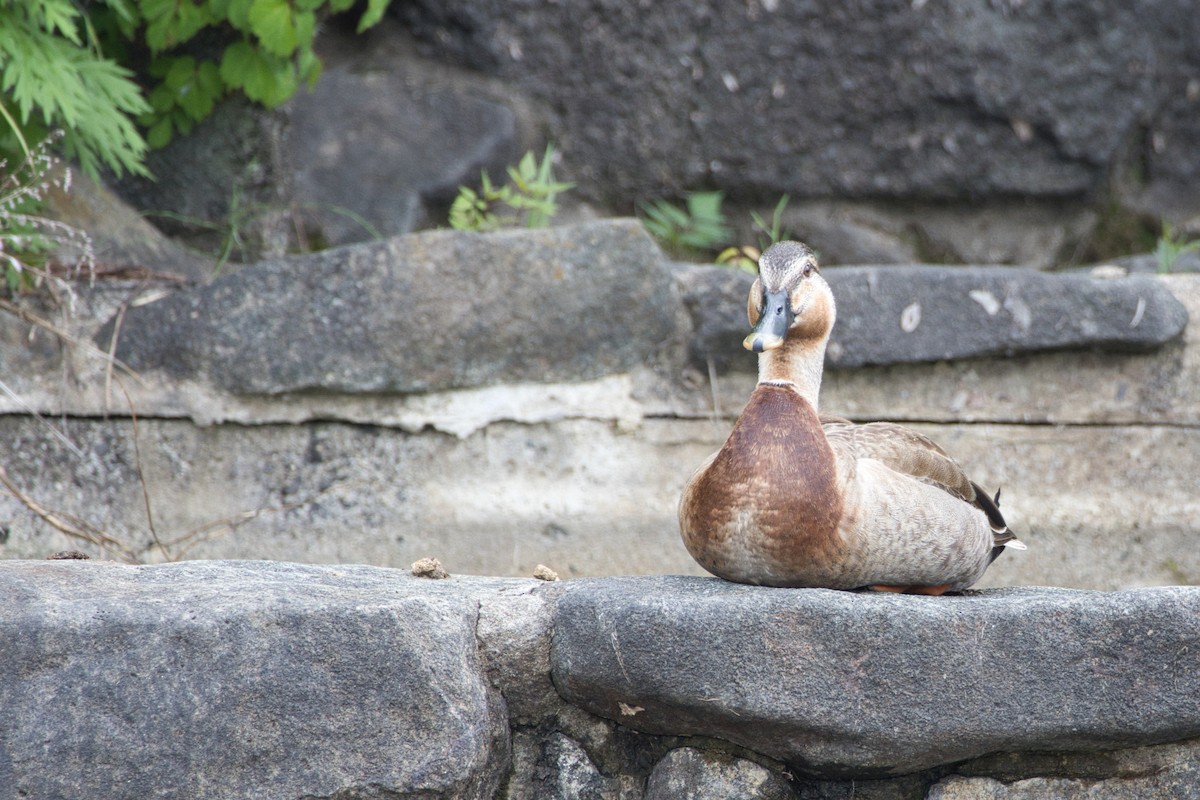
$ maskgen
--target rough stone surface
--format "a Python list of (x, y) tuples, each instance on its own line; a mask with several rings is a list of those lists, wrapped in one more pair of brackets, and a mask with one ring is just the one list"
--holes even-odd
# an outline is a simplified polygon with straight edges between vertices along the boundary
[[(784, 800), (1038, 799), (1076, 795), (1106, 799), (1196, 797), (1199, 738), (1155, 745), (1157, 734), (1143, 729), (1134, 748), (1118, 750), (1130, 725), (1198, 718), (1191, 663), (1200, 590), (1155, 590), (1107, 595), (1049, 590), (922, 598), (768, 589), (678, 578), (545, 582), (473, 577), (421, 581), (403, 571), (357, 566), (310, 567), (280, 562), (190, 562), (141, 568), (94, 562), (0, 562), (0, 791), (19, 797), (119, 800), (126, 798), (504, 798), (508, 800), (699, 800), (733, 797)], [(883, 745), (934, 761), (1000, 739), (1005, 751), (900, 777), (806, 777), (768, 752), (796, 746), (800, 728), (805, 759), (840, 748), (860, 763)], [(644, 730), (667, 693), (690, 694), (691, 716), (661, 736)], [(1022, 751), (1048, 724), (1056, 729), (1054, 752)], [(570, 706), (549, 683), (551, 664), (557, 685), (588, 690)], [(1080, 720), (1117, 704), (1124, 710), (1097, 726)], [(610, 720), (586, 710), (610, 705), (619, 686), (618, 718)], [(750, 728), (758, 753), (729, 733)], [(927, 729), (949, 724), (947, 735), (925, 737)], [(668, 691), (637, 695), (649, 682)], [(592, 681), (597, 664), (607, 672), (606, 681)]]
[(955, 776), (936, 784), (927, 795), (928, 800), (1054, 800), (1058, 798), (1086, 798), (1090, 800), (1193, 800), (1200, 797), (1200, 768), (1196, 760), (1175, 765), (1150, 775), (1125, 778), (1114, 778), (1099, 782), (1079, 779), (1035, 777), (1005, 783), (990, 777), (966, 778)]
[(154, 178), (127, 175), (110, 186), (139, 213), (146, 214), (153, 224), (183, 243), (214, 256), (223, 250), (234, 234), (243, 245), (233, 253), (234, 260), (253, 260), (264, 255), (286, 252), (290, 228), (283, 215), (289, 169), (280, 159), (283, 118), (278, 110), (265, 110), (241, 97), (217, 104), (211, 116), (197, 124), (191, 135), (173, 138), (166, 147), (148, 152), (146, 163)]
[(715, 735), (823, 777), (868, 777), (904, 774), (1001, 750), (1088, 750), (1176, 740), (1200, 734), (1200, 690), (1190, 669), (1200, 635), (1200, 589), (1177, 587), (1104, 594), (1050, 589), (1003, 590), (941, 599), (812, 590), (763, 590), (710, 579), (658, 577), (576, 581), (561, 598), (552, 659), (554, 682), (565, 699), (640, 732)]
[[(956, 766), (954, 772), (961, 776), (970, 777), (988, 776), (1010, 783), (1032, 775), (1043, 777), (1075, 779), (1094, 783), (1114, 778), (1120, 780), (1172, 774), (1193, 775), (1200, 766), (1200, 740), (1188, 740), (1158, 746), (1076, 753), (1003, 753), (974, 760)], [(1192, 779), (1195, 788), (1200, 791), (1200, 780)]]
[(91, 798), (376, 797), (488, 797), (495, 789), (507, 762), (508, 734), (503, 704), (483, 678), (474, 632), (476, 601), (468, 592), (430, 589), (430, 584), (395, 572), (361, 567), (313, 568), (282, 564), (198, 562), (142, 568), (83, 562), (5, 563), (0, 573), (4, 633), (0, 647), (0, 702), (6, 710), (0, 722), (0, 784), (14, 796)]
[(683, 747), (672, 751), (657, 764), (648, 781), (645, 800), (727, 800), (732, 797), (746, 800), (793, 800), (798, 796), (780, 774), (746, 759), (708, 752), (689, 747)]
[(452, 69), (442, 64), (435, 69), (408, 51), (402, 32), (387, 24), (367, 37), (324, 37), (328, 65), (312, 92), (302, 92), (282, 108), (290, 123), (281, 158), (294, 168), (290, 199), (310, 244), (339, 245), (405, 233), (444, 222), (445, 216), (431, 218), (427, 205), (431, 202), (443, 212), (461, 184), (476, 185), (482, 168), (502, 176), (505, 165), (515, 163), (527, 146), (517, 113), (522, 104), (504, 96), (489, 97), (481, 80), (465, 90)]
[[(868, 365), (970, 358), (1074, 348), (1138, 351), (1155, 348), (1180, 336), (1188, 322), (1188, 311), (1163, 283), (1143, 276), (1109, 279), (1079, 273), (1053, 274), (1010, 268), (914, 266), (904, 267), (834, 267), (823, 271), (837, 299), (838, 315), (826, 358), (827, 366), (847, 368)], [(752, 276), (713, 267), (690, 267), (676, 271), (684, 301), (698, 326), (689, 350), (695, 358), (712, 358), (716, 365), (756, 366), (739, 352), (748, 327), (745, 306)]]
[(541, 796), (555, 800), (604, 800), (615, 795), (615, 781), (602, 775), (580, 745), (562, 733), (555, 733), (546, 738), (538, 764), (538, 771), (544, 775), (540, 790)]
[[(841, 199), (791, 202), (783, 215), (784, 228), (817, 250), (822, 265), (913, 264), (923, 261), (952, 264), (1005, 264), (1037, 269), (1052, 269), (1078, 261), (1080, 244), (1096, 230), (1097, 214), (1081, 202), (1047, 201), (1006, 201), (993, 199), (985, 203), (933, 203), (916, 200), (889, 202)], [(754, 241), (753, 232), (746, 232), (741, 240)], [(760, 214), (769, 220), (772, 209), (759, 210)]]
[[(677, 300), (659, 251), (638, 222), (612, 221), (553, 229), (482, 234), (440, 231), (336, 249), (301, 258), (261, 262), (198, 288), (126, 312), (120, 331), (116, 355), (138, 370), (160, 369), (173, 377), (207, 376), (216, 386), (233, 393), (274, 395), (292, 392), (415, 392), (527, 381), (580, 380), (623, 371), (652, 360), (675, 338)], [(110, 323), (96, 338), (106, 347), (114, 328)]]
[[(1196, 116), (1181, 96), (1198, 68), (1186, 44), (1200, 35), (1187, 0), (1157, 4), (1151, 12), (1072, 0), (1041, 3), (897, 4), (866, 0), (827, 7), (815, 4), (706, 2), (647, 8), (632, 6), (425, 0), (398, 10), (431, 53), (509, 80), (555, 109), (567, 161), (581, 165), (583, 183), (614, 197), (630, 198), (710, 185), (744, 193), (871, 196), (896, 195), (952, 198), (1082, 195), (1098, 187), (1117, 152), (1138, 136), (1146, 118), (1169, 125), (1171, 146), (1183, 149), (1196, 140)], [(1155, 157), (1155, 179), (1169, 165)]]
[[(195, 281), (207, 279), (213, 274), (215, 260), (184, 248), (152, 225), (104, 185), (84, 176), (76, 175), (67, 193), (51, 185), (46, 196), (47, 214), (58, 220), (87, 232), (91, 238), (97, 272), (103, 276), (128, 272), (145, 274), (160, 273)], [(74, 252), (63, 253), (60, 249), (56, 256), (70, 260), (79, 256)]]

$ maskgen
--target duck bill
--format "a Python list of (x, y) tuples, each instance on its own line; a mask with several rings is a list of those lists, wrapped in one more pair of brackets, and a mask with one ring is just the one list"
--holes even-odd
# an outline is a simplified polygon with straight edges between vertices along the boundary
[(752, 331), (743, 341), (743, 347), (757, 353), (778, 348), (782, 345), (795, 316), (792, 311), (787, 291), (766, 292), (766, 300), (757, 324)]

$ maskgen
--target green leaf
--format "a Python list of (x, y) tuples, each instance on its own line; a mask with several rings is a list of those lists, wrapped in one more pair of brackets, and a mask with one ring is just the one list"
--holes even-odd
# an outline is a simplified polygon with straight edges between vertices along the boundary
[(225, 49), (219, 68), (219, 74), (226, 84), (233, 88), (243, 89), (249, 76), (259, 64), (260, 58), (258, 53), (249, 42), (243, 40), (231, 44)]
[(176, 104), (176, 93), (164, 85), (159, 85), (152, 90), (148, 97), (149, 103), (152, 110), (160, 114), (168, 112)]
[(188, 41), (201, 29), (215, 22), (206, 5), (197, 5), (191, 0), (142, 0), (142, 11), (147, 23), (144, 39), (153, 52), (161, 52)]
[(367, 9), (360, 18), (356, 29), (358, 33), (361, 33), (377, 24), (381, 19), (391, 0), (368, 0)]
[(304, 48), (298, 53), (296, 68), (299, 79), (306, 85), (307, 89), (312, 90), (323, 71), (323, 64), (311, 48)]
[(231, 0), (228, 5), (228, 9), (225, 17), (231, 26), (240, 31), (249, 33), (252, 29), (249, 17), (249, 11), (251, 7), (245, 0)]
[(225, 92), (225, 85), (220, 76), (219, 70), (216, 64), (210, 61), (204, 61), (198, 68), (196, 74), (196, 84), (200, 90), (214, 98), (220, 97)]
[(150, 147), (160, 149), (168, 144), (172, 137), (173, 130), (170, 117), (164, 116), (151, 126), (147, 132), (146, 140)]
[(68, 2), (62, 2), (62, 0), (42, 0), (34, 6), (39, 7), (42, 12), (41, 25), (45, 30), (52, 32), (56, 30), (64, 37), (77, 46), (82, 46), (76, 23), (77, 10)]
[(295, 19), (287, 0), (253, 0), (249, 12), (249, 19), (251, 30), (267, 51), (284, 58), (293, 54), (299, 42)]
[(15, 115), (27, 135), (34, 125), (64, 129), (63, 146), (67, 154), (78, 158), (85, 172), (95, 177), (102, 163), (119, 174), (126, 171), (147, 174), (142, 162), (147, 146), (132, 118), (151, 110), (128, 71), (61, 36), (40, 28), (28, 18), (0, 4), (0, 93), (7, 93), (16, 111)]
[(298, 87), (298, 78), (290, 62), (257, 49), (243, 41), (232, 44), (225, 50), (220, 67), (220, 75), (230, 87), (241, 89), (247, 97), (270, 107), (277, 106), (293, 95)]
[(178, 92), (180, 88), (193, 79), (196, 68), (194, 57), (186, 56), (170, 59), (168, 68), (163, 78), (163, 86), (173, 91)]

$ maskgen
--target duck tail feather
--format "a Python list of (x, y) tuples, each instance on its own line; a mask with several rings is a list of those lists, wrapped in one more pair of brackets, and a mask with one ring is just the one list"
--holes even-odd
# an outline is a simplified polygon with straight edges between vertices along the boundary
[(1000, 534), (1008, 531), (1007, 525), (998, 507), (999, 493), (998, 491), (994, 500), (977, 484), (970, 482), (975, 493), (974, 504), (985, 513), (994, 532)]

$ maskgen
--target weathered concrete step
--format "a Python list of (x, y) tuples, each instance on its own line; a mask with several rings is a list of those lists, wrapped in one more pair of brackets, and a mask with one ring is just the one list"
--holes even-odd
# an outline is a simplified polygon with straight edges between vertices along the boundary
[[(528, 575), (542, 562), (566, 576), (674, 573), (701, 574), (679, 539), (676, 511), (680, 490), (692, 471), (724, 441), (731, 421), (648, 419), (633, 431), (586, 418), (541, 424), (496, 423), (467, 438), (343, 424), (196, 427), (185, 420), (140, 420), (140, 463), (153, 507), (155, 527), (173, 558), (266, 558), (324, 563), (355, 562), (401, 567), (429, 554), (439, 556), (454, 573)], [(1156, 426), (921, 425), (912, 426), (944, 445), (985, 488), (1001, 489), (1004, 512), (1031, 549), (997, 560), (981, 585), (1041, 584), (1105, 590), (1157, 584), (1200, 583), (1200, 551), (1195, 546), (1200, 512), (1194, 477), (1200, 473), (1200, 429)], [(4, 466), (14, 483), (51, 508), (80, 516), (130, 546), (139, 559), (162, 560), (148, 529), (131, 426), (127, 421), (72, 420), (68, 429), (82, 456), (67, 450), (44, 425), (25, 417), (1, 417), (0, 438), (8, 445)], [(64, 537), (6, 493), (0, 492), (0, 518), (7, 526), (0, 557), (40, 558), (56, 550), (82, 547), (98, 558), (107, 551)]]

